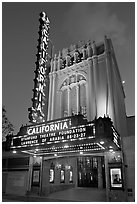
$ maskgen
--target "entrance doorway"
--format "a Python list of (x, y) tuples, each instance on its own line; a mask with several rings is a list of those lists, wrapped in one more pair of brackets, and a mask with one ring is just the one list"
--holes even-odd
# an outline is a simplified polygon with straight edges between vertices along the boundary
[(97, 188), (101, 186), (101, 188), (105, 188), (105, 174), (104, 161), (104, 157), (90, 156), (82, 156), (84, 157), (79, 157), (77, 163), (78, 161), (78, 187), (95, 187)]
[(31, 189), (31, 194), (33, 194), (36, 195), (34, 194), (38, 195), (40, 190), (40, 165), (33, 165), (32, 174)]

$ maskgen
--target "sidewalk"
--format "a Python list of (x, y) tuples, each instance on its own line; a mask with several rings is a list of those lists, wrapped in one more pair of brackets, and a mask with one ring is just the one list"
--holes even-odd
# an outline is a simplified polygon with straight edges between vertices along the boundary
[[(13, 195), (15, 196), (11, 195), (3, 195), (2, 198), (2, 202), (70, 202), (66, 200), (53, 198), (54, 199), (50, 198), (37, 196), (21, 196)], [(71, 201), (74, 202), (76, 201)]]
[(106, 202), (106, 193), (105, 189), (102, 190), (90, 188), (71, 188), (73, 189), (69, 189), (57, 192), (51, 193), (48, 197), (34, 196), (31, 195), (27, 196), (22, 196), (8, 195), (4, 195), (2, 199), (4, 203), (5, 202), (15, 202), (19, 201), (24, 202)]
[(94, 188), (72, 188), (70, 189), (69, 189), (62, 191), (52, 193), (47, 197), (50, 198), (54, 199), (52, 198), (67, 200), (69, 202), (74, 202), (72, 201), (79, 202), (106, 202), (106, 189), (102, 189), (102, 190)]

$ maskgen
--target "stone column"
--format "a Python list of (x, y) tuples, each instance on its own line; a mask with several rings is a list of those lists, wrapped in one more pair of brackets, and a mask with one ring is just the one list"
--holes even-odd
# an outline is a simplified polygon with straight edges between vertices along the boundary
[[(114, 97), (113, 92), (114, 94), (113, 85), (113, 81), (112, 77), (113, 73), (113, 68), (112, 63), (111, 50), (109, 41), (105, 36), (105, 50), (106, 66), (107, 73), (108, 87), (108, 92), (107, 105), (108, 107), (106, 107), (107, 111), (106, 111), (109, 116), (110, 116), (114, 123), (114, 127), (116, 125), (116, 121), (115, 118), (116, 120), (115, 111)], [(109, 111), (108, 109), (109, 108)]]
[(90, 113), (89, 100), (89, 89), (87, 81), (85, 85), (84, 83), (85, 87), (86, 95), (86, 108), (87, 118), (89, 121), (90, 117)]
[(78, 82), (76, 86), (76, 90), (77, 102), (76, 100), (77, 104), (77, 114), (79, 114), (80, 108), (80, 99), (79, 96), (80, 98), (79, 90), (80, 89), (79, 86)]
[(30, 156), (29, 161), (29, 165), (28, 178), (28, 182), (27, 191), (31, 191), (32, 175), (33, 163), (33, 158), (34, 157)]
[(88, 120), (92, 121), (92, 119), (93, 121), (96, 115), (96, 108), (95, 97), (94, 82), (93, 66), (92, 58), (90, 56), (88, 59), (88, 66), (89, 64), (88, 70), (88, 74), (87, 79), (88, 87), (89, 103), (88, 103), (90, 108), (89, 109), (89, 114), (88, 112), (89, 117)]
[(47, 120), (49, 121), (51, 117), (51, 110), (52, 96), (52, 73), (49, 73), (49, 84), (50, 82), (49, 87), (49, 93), (48, 106), (48, 115)]
[(70, 92), (71, 90), (69, 86), (68, 87), (68, 116), (72, 115), (71, 114), (71, 109), (70, 104), (71, 106), (70, 101)]
[(52, 89), (52, 94), (51, 107), (51, 115), (50, 119), (53, 120), (54, 118), (54, 108), (55, 94), (55, 84), (56, 74), (57, 73), (53, 72), (53, 76)]
[(53, 72), (53, 65), (54, 67), (53, 59), (51, 59), (51, 63), (49, 64), (51, 64), (51, 68), (50, 72)]
[(110, 189), (109, 178), (109, 174), (108, 161), (108, 154), (106, 153), (104, 153), (105, 167), (105, 172), (106, 186), (106, 201), (109, 202), (109, 195)]
[(98, 105), (98, 82), (99, 84), (98, 76), (99, 78), (97, 70), (98, 62), (97, 52), (95, 43), (94, 41), (92, 45), (93, 53), (92, 60), (93, 64), (93, 68), (94, 80), (95, 94), (95, 107), (96, 111), (95, 111), (97, 118), (98, 116), (98, 107), (97, 109)]
[(60, 118), (64, 117), (63, 116), (62, 111), (62, 97), (63, 91), (61, 90), (59, 91), (60, 95)]
[(101, 189), (103, 188), (103, 182), (102, 171), (101, 158), (102, 157), (98, 157), (98, 188)]

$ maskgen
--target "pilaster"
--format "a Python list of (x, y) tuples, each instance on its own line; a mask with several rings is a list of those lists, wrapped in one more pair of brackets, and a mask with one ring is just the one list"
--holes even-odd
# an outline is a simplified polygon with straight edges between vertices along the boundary
[(71, 114), (71, 110), (70, 97), (70, 92), (71, 90), (69, 86), (68, 87), (68, 116), (72, 115)]
[(53, 72), (53, 76), (52, 87), (52, 94), (51, 107), (51, 115), (50, 120), (53, 120), (54, 118), (54, 108), (55, 94), (55, 86), (56, 74), (57, 73)]
[(59, 91), (60, 99), (60, 118), (64, 117), (63, 116), (62, 111), (62, 94), (63, 94), (62, 90)]
[(80, 98), (80, 94), (79, 91), (80, 93), (80, 88), (78, 82), (76, 86), (76, 90), (77, 104), (77, 114), (79, 114), (80, 110), (80, 99), (79, 96)]
[(49, 73), (49, 84), (50, 82), (49, 89), (49, 94), (48, 107), (48, 115), (47, 119), (49, 122), (51, 115), (51, 110), (52, 96), (52, 73)]
[(105, 36), (105, 50), (106, 66), (107, 73), (108, 89), (108, 96), (107, 101), (108, 107), (106, 107), (107, 111), (107, 113), (111, 118), (113, 121), (115, 128), (116, 126), (116, 121), (115, 110), (114, 97), (113, 92), (114, 92), (113, 88), (113, 84), (111, 83), (113, 83), (112, 74), (113, 74), (112, 65), (111, 52), (108, 40)]
[(95, 55), (92, 57), (93, 63), (93, 71), (94, 83), (94, 87), (95, 93), (94, 91), (95, 97), (95, 116), (99, 117), (98, 116), (98, 82), (97, 77), (98, 79), (97, 73), (98, 75), (97, 70), (97, 62), (98, 64), (97, 60), (98, 62), (97, 55)]
[(103, 184), (102, 171), (101, 161), (101, 157), (99, 157), (98, 160), (98, 188), (101, 189), (103, 188)]

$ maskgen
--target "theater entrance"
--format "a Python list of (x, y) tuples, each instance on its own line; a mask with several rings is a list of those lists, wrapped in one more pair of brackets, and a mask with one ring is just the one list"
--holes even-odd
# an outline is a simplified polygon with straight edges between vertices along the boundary
[(78, 163), (78, 187), (92, 187), (101, 188), (105, 188), (105, 172), (104, 157), (90, 156), (82, 156), (84, 157), (79, 157), (77, 161)]

